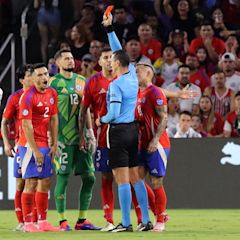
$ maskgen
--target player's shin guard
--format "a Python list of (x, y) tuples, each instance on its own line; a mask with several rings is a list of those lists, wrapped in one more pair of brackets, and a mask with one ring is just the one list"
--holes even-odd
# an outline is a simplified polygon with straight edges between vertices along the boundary
[(35, 194), (37, 193), (34, 193), (33, 207), (32, 210), (32, 222), (34, 223), (38, 221), (37, 210), (35, 198)]
[(56, 208), (58, 213), (59, 213), (59, 219), (60, 221), (65, 220), (64, 211), (65, 213), (66, 205), (66, 188), (68, 183), (69, 175), (65, 174), (67, 175), (57, 175), (56, 178), (56, 183), (54, 192)]
[(44, 192), (36, 192), (35, 194), (35, 198), (37, 210), (38, 217), (38, 221), (45, 221), (47, 219), (48, 203), (48, 193)]
[(23, 217), (22, 209), (22, 205), (21, 201), (22, 191), (18, 191), (18, 189), (15, 194), (15, 198), (14, 202), (15, 208), (15, 212), (19, 223), (23, 223), (24, 222)]
[(155, 195), (155, 211), (157, 218), (157, 222), (164, 222), (164, 215), (162, 214), (166, 209), (167, 199), (165, 191), (163, 186), (162, 186), (158, 188), (153, 190)]
[(32, 219), (32, 210), (34, 197), (34, 193), (29, 193), (23, 192), (21, 198), (22, 205), (23, 219), (25, 223), (31, 223)]
[(124, 227), (128, 227), (130, 224), (131, 223), (130, 218), (131, 200), (132, 199), (131, 192), (131, 188), (129, 183), (125, 183), (127, 184), (120, 184), (118, 185), (118, 189), (119, 201), (121, 210), (122, 218), (122, 224)]
[(113, 183), (113, 179), (107, 179), (102, 176), (101, 192), (102, 200), (102, 205), (104, 212), (104, 217), (109, 223), (113, 223), (113, 217), (114, 201), (113, 186), (112, 188)]
[(149, 217), (148, 206), (148, 201), (147, 192), (143, 181), (141, 180), (134, 184), (134, 188), (137, 198), (139, 204), (141, 209), (142, 217), (142, 222), (143, 224), (147, 224), (150, 219)]
[(147, 191), (148, 197), (149, 206), (154, 215), (155, 215), (155, 195), (151, 187), (145, 182), (144, 181), (145, 185)]
[(79, 207), (80, 213), (79, 218), (87, 218), (83, 216), (82, 216), (81, 212), (87, 211), (89, 208), (91, 202), (92, 196), (93, 187), (95, 182), (96, 177), (95, 179), (94, 173), (88, 173), (90, 174), (80, 176), (82, 177), (82, 187), (79, 193)]
[(137, 220), (138, 224), (142, 223), (142, 218), (141, 209), (138, 203), (135, 191), (133, 187), (132, 186), (131, 184), (132, 199), (132, 200), (134, 207), (137, 218)]

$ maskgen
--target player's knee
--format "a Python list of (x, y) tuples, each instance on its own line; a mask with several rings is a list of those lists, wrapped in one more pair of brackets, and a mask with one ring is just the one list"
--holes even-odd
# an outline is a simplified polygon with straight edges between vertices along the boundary
[(50, 178), (46, 178), (38, 181), (37, 191), (42, 192), (48, 192), (50, 188), (51, 183), (51, 179)]
[(113, 180), (113, 176), (112, 172), (102, 172), (102, 178), (105, 180)]
[(162, 185), (163, 187), (163, 177), (159, 177), (151, 176), (151, 183), (153, 187), (153, 189), (156, 189), (161, 187)]
[(89, 174), (82, 176), (82, 179), (83, 185), (88, 186), (90, 188), (92, 188), (96, 180), (95, 175), (93, 174)]
[(24, 192), (28, 193), (32, 193), (36, 191), (37, 183), (37, 179), (26, 179), (25, 181)]
[(24, 190), (25, 180), (23, 179), (17, 178), (16, 185), (16, 190), (19, 191), (23, 191)]

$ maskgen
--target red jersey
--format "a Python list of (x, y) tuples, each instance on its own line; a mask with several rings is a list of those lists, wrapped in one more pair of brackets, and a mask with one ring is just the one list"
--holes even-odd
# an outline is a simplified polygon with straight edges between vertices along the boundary
[(211, 87), (211, 98), (213, 103), (214, 109), (215, 112), (219, 114), (223, 117), (225, 117), (228, 112), (229, 114), (230, 110), (231, 98), (232, 90), (228, 89), (226, 91), (222, 96), (219, 96), (214, 87)]
[[(32, 85), (22, 96), (19, 106), (19, 116), (20, 120), (25, 119), (32, 120), (33, 129), (34, 133), (34, 138), (38, 147), (48, 147), (48, 134), (47, 134), (49, 126), (51, 116), (58, 113), (57, 104), (57, 92), (53, 88), (49, 87), (44, 93), (40, 92)], [(19, 144), (21, 146), (25, 146), (27, 142), (22, 128), (21, 130)]]
[[(225, 51), (225, 45), (224, 41), (221, 40), (221, 39), (214, 37), (213, 37), (212, 41), (212, 45), (215, 51), (218, 55), (222, 55)], [(204, 40), (200, 37), (199, 37), (197, 38), (196, 38), (192, 40), (189, 48), (189, 52), (195, 54), (196, 54), (197, 49), (202, 46), (204, 46), (203, 41)]]
[(235, 122), (237, 118), (237, 114), (236, 111), (235, 111), (228, 113), (228, 114), (226, 118), (226, 120), (231, 126), (231, 137), (239, 137), (239, 134), (236, 128), (235, 127)]
[(99, 129), (95, 124), (96, 119), (100, 116), (104, 116), (107, 112), (107, 104), (106, 97), (109, 85), (112, 81), (107, 79), (103, 76), (102, 72), (100, 72), (89, 78), (85, 86), (82, 100), (81, 104), (85, 107), (88, 108), (91, 104), (94, 118), (94, 132), (97, 139), (98, 148), (99, 147), (107, 147), (107, 137), (106, 137), (108, 125), (104, 124)]
[[(160, 88), (154, 85), (152, 85), (142, 91), (139, 90), (138, 97), (136, 112), (136, 117), (138, 121), (139, 119), (140, 125), (140, 149), (146, 150), (150, 141), (151, 141), (157, 129), (160, 119), (158, 115), (155, 110), (155, 107), (163, 105), (167, 105), (167, 100), (164, 94)], [(162, 146), (164, 148), (170, 148), (170, 141), (166, 131), (166, 129), (161, 136), (159, 140), (159, 142)]]
[(19, 112), (19, 102), (21, 97), (24, 92), (23, 89), (21, 89), (17, 91), (9, 96), (6, 106), (3, 113), (3, 118), (4, 118), (10, 121), (10, 120), (14, 120), (15, 128), (15, 143), (17, 143), (19, 139), (19, 129), (20, 125)]
[[(217, 113), (215, 113), (214, 116), (213, 124), (211, 128), (207, 133), (211, 134), (213, 136), (218, 135), (224, 132), (223, 131), (224, 122), (221, 116)], [(203, 118), (202, 122), (204, 130), (205, 129), (207, 129), (207, 126), (208, 118)]]
[(205, 88), (209, 86), (210, 86), (210, 81), (208, 76), (205, 71), (199, 70), (197, 72), (192, 75), (191, 74), (190, 81), (190, 82), (198, 86), (199, 88), (200, 86), (201, 91), (204, 92)]
[(147, 57), (153, 62), (154, 62), (159, 58), (161, 57), (161, 43), (157, 40), (152, 38), (146, 45), (141, 42), (140, 41), (141, 49), (141, 54)]

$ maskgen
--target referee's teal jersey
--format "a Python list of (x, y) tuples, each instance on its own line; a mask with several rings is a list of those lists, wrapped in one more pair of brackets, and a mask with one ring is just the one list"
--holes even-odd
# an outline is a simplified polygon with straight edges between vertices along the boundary
[[(121, 103), (120, 112), (117, 118), (112, 120), (110, 123), (129, 123), (135, 121), (135, 110), (137, 101), (138, 87), (138, 81), (135, 68), (133, 64), (129, 64), (129, 71), (126, 73), (120, 76), (109, 85), (107, 96), (107, 104), (108, 110), (111, 103)], [(113, 52), (115, 52), (122, 49), (121, 45), (114, 31), (107, 34), (108, 35), (110, 46)]]

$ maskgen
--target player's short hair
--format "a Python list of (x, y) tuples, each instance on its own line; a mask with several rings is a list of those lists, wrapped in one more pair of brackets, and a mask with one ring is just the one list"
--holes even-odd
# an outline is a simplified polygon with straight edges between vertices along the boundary
[(19, 82), (20, 79), (24, 79), (26, 72), (29, 71), (31, 73), (33, 73), (34, 69), (32, 64), (25, 64), (20, 66), (19, 66), (16, 71), (16, 78)]
[(182, 111), (179, 113), (179, 117), (182, 115), (187, 115), (191, 117), (192, 117), (192, 113), (188, 111)]
[(44, 63), (35, 63), (33, 66), (33, 68), (34, 70), (40, 68), (44, 67), (47, 68), (46, 64)]
[(234, 98), (238, 97), (239, 95), (240, 97), (240, 91), (239, 91), (235, 94)]
[(102, 53), (112, 51), (110, 47), (104, 47), (103, 49), (102, 47), (101, 53), (102, 55)]
[(114, 55), (114, 59), (119, 61), (122, 67), (127, 67), (129, 65), (130, 61), (129, 57), (124, 50), (119, 50), (113, 53)]
[(57, 60), (62, 57), (62, 53), (71, 53), (71, 50), (67, 49), (68, 48), (64, 48), (59, 50), (55, 53), (54, 58), (56, 60)]
[(191, 70), (190, 66), (186, 64), (183, 64), (178, 67), (178, 72), (179, 72), (181, 68), (188, 68), (191, 72)]

